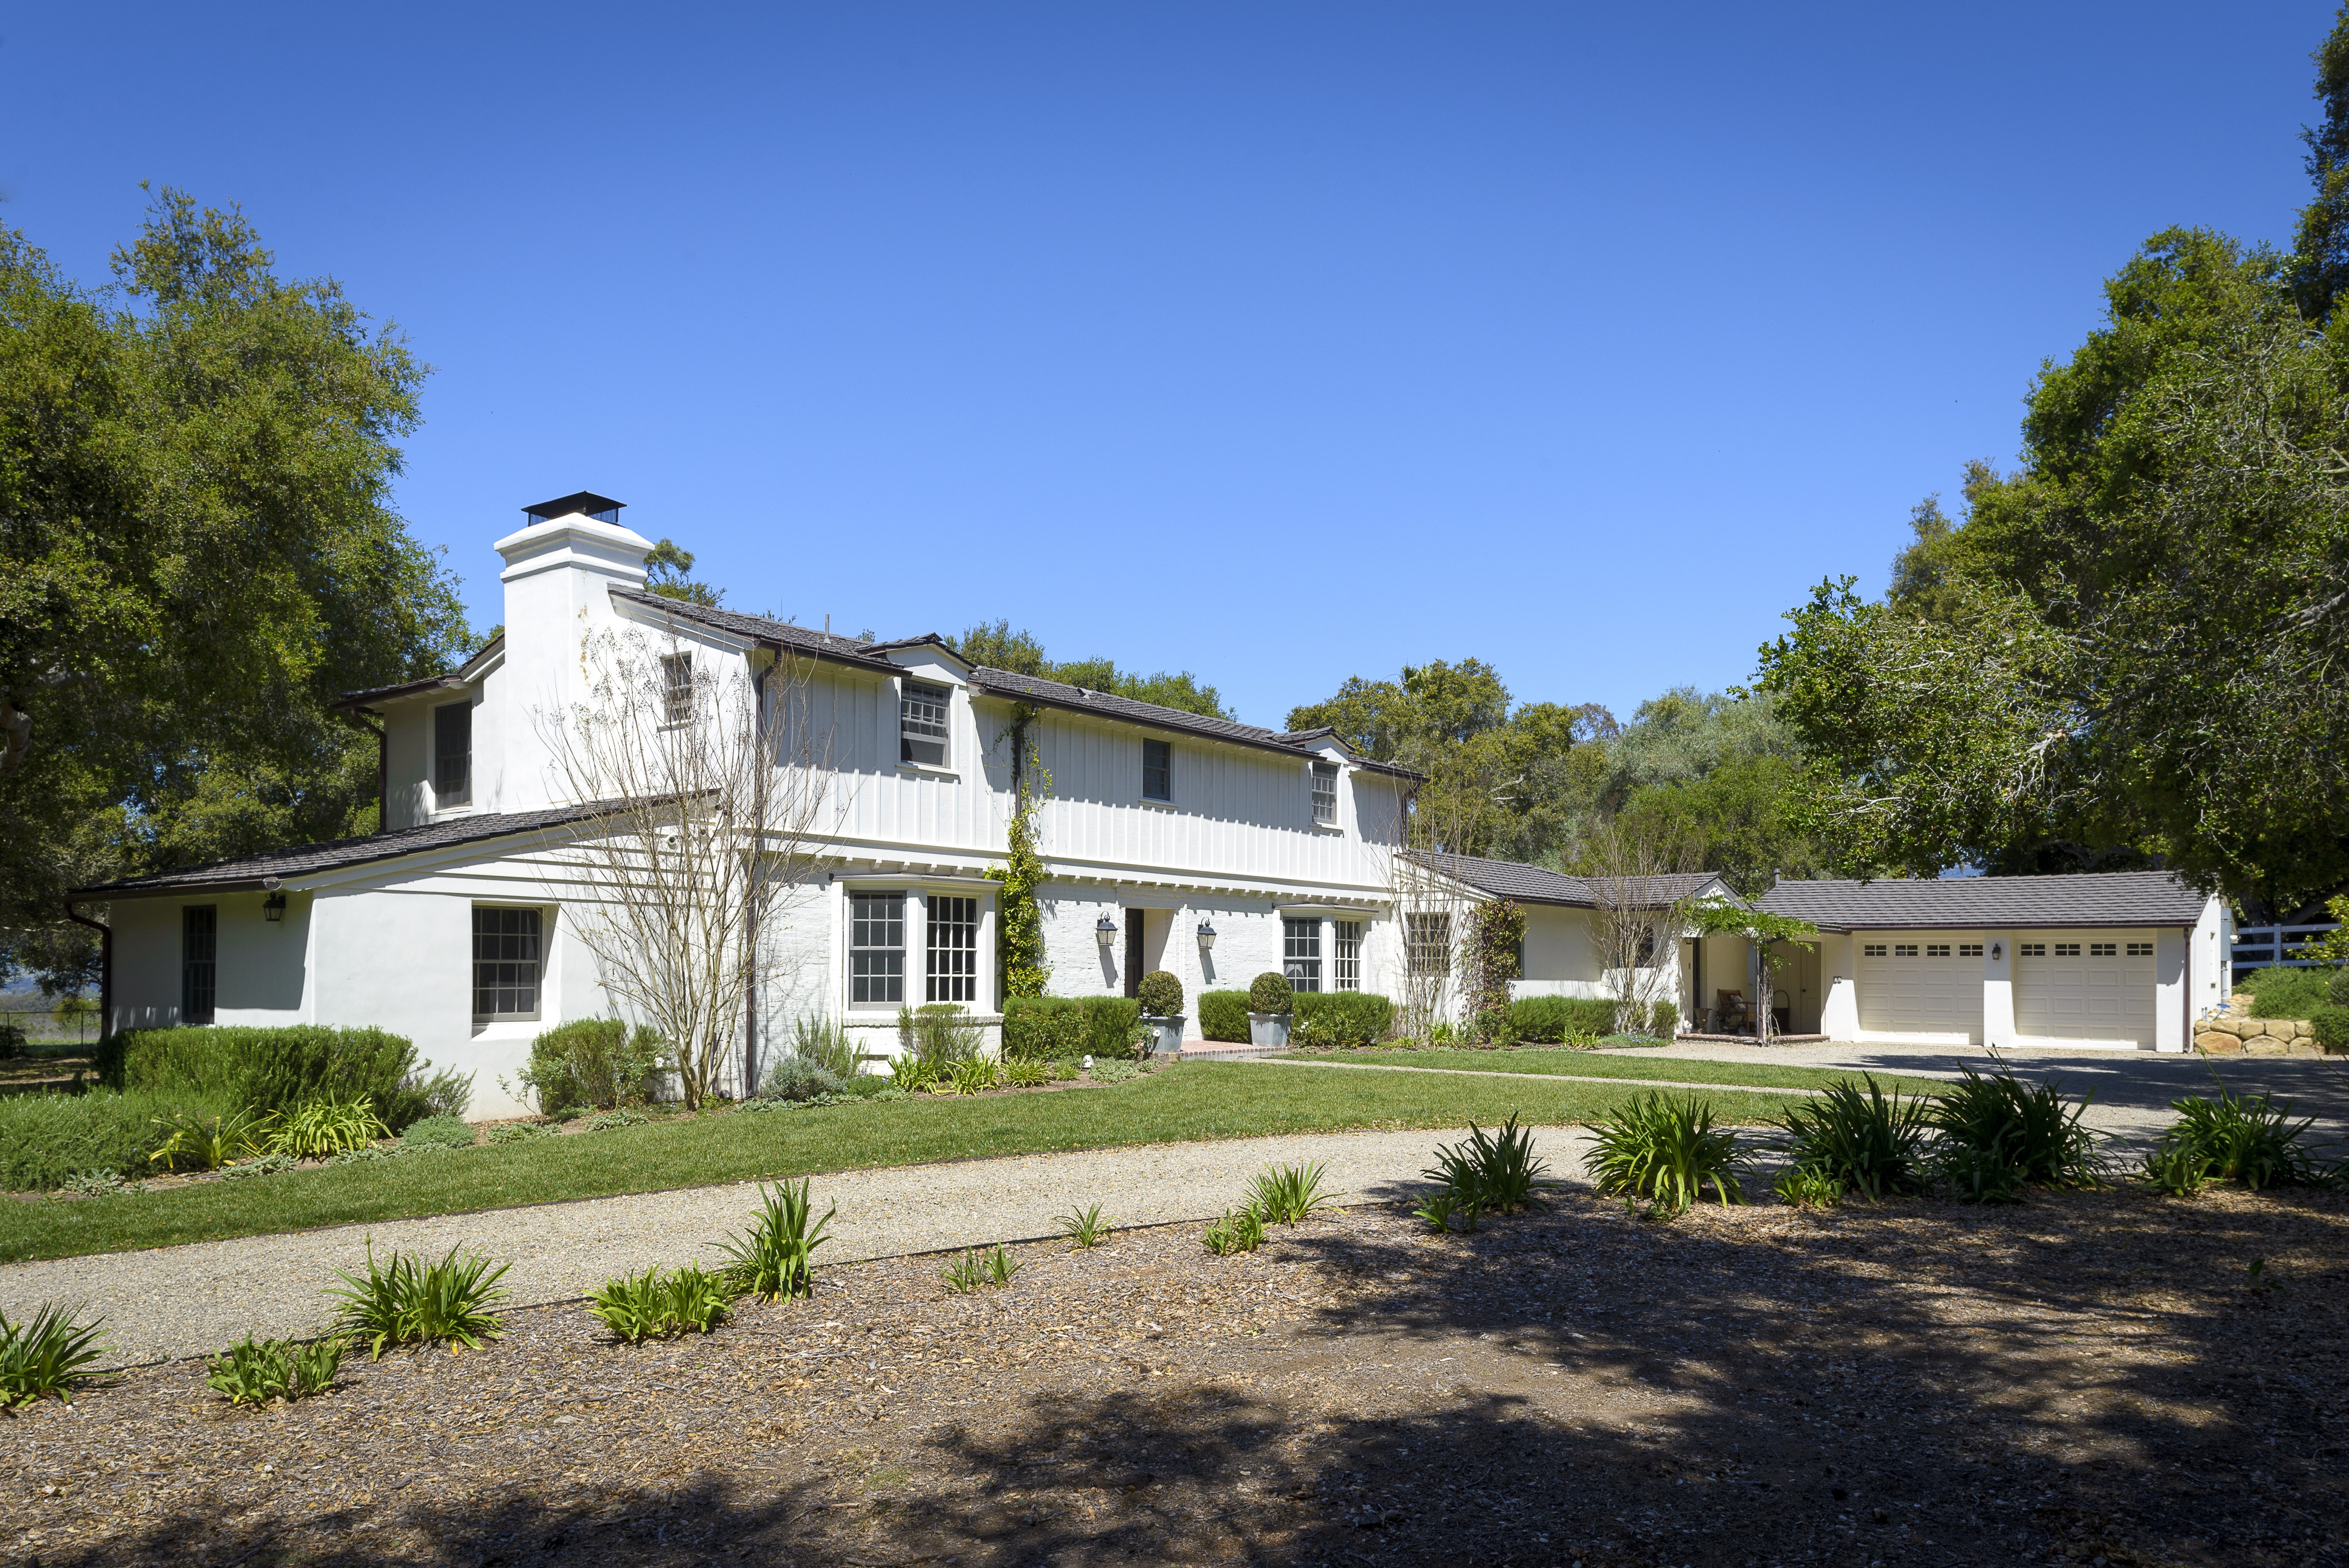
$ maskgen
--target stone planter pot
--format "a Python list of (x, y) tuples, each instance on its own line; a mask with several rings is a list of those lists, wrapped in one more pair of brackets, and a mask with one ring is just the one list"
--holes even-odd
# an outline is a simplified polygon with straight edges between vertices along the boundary
[(1153, 1046), (1154, 1055), (1179, 1055), (1182, 1047), (1183, 1032), (1186, 1016), (1155, 1016), (1144, 1015), (1140, 1021), (1155, 1031), (1156, 1037)]
[(1285, 1048), (1288, 1043), (1293, 1014), (1266, 1014), (1250, 1012), (1249, 1016), (1252, 1046), (1261, 1048)]

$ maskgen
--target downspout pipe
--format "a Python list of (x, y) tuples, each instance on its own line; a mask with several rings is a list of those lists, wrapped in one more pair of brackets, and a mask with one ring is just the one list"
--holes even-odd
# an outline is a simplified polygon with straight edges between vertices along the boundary
[(69, 920), (99, 933), (101, 950), (101, 986), (99, 1038), (103, 1038), (112, 1032), (113, 933), (108, 924), (77, 913), (75, 899), (68, 897), (63, 901), (64, 913)]

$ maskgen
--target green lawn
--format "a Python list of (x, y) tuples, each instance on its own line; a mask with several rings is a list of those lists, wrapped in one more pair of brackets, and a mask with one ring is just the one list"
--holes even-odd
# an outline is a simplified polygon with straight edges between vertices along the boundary
[[(1195, 1062), (1115, 1087), (1060, 1092), (845, 1105), (760, 1115), (728, 1114), (663, 1120), (646, 1126), (88, 1200), (0, 1202), (0, 1262), (151, 1247), (245, 1235), (749, 1180), (986, 1156), (1322, 1130), (1430, 1128), (1499, 1122), (1513, 1112), (1540, 1125), (1586, 1124), (1626, 1099), (1630, 1087), (1408, 1074), (1329, 1072)], [(1713, 1097), (1717, 1119), (1755, 1124), (1784, 1110), (1783, 1097), (1730, 1094)]]
[[(1392, 1050), (1364, 1049), (1289, 1054), (1287, 1059), (1442, 1068), (1495, 1073), (1680, 1081), (1732, 1086), (1818, 1088), (1861, 1076), (1853, 1070), (1683, 1058), (1628, 1057), (1560, 1047), (1528, 1047), (1493, 1050), (1424, 1048)], [(1878, 1082), (1908, 1092), (1934, 1092), (1949, 1087), (1944, 1080), (1878, 1074)]]

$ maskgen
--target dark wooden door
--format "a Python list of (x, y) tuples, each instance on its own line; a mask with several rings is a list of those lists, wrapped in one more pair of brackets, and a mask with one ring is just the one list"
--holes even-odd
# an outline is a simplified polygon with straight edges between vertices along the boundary
[(1143, 911), (1131, 908), (1124, 911), (1124, 937), (1125, 957), (1123, 971), (1124, 995), (1130, 998), (1137, 996), (1143, 962)]

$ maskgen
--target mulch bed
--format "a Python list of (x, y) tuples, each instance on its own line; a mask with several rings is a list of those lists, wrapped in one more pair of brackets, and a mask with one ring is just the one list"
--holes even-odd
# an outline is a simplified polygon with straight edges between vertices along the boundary
[(37, 1564), (795, 1563), (1507, 1564), (2322, 1563), (2349, 1559), (2343, 1430), (2349, 1204), (2340, 1193), (2218, 1194), (2186, 1202), (2120, 1191), (2046, 1197), (2012, 1210), (1910, 1203), (1809, 1213), (1767, 1205), (1654, 1223), (1584, 1196), (1448, 1241), (1419, 1233), (1399, 1210), (1355, 1209), (1284, 1229), (1257, 1254), (1211, 1258), (1190, 1226), (1120, 1233), (1093, 1253), (1036, 1245), (1009, 1288), (950, 1295), (931, 1257), (825, 1270), (813, 1301), (756, 1306), (709, 1337), (623, 1348), (577, 1305), (517, 1312), (493, 1348), (350, 1358), (340, 1390), (289, 1408), (231, 1411), (188, 1363), (142, 1369), (0, 1424), (0, 1558)]

